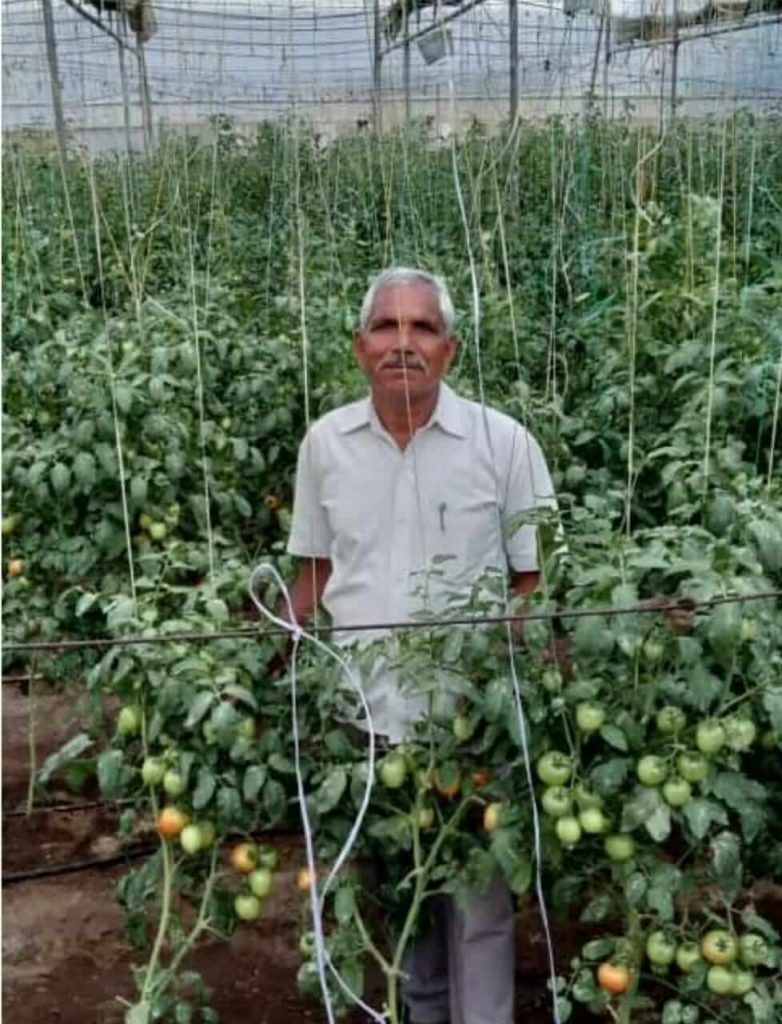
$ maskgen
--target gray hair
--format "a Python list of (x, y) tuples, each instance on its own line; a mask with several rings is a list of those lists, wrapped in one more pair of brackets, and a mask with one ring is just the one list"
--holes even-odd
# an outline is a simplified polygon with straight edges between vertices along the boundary
[(366, 330), (377, 295), (383, 288), (394, 285), (425, 284), (432, 288), (437, 296), (440, 313), (447, 333), (452, 333), (455, 322), (455, 311), (447, 285), (441, 277), (421, 269), (404, 267), (390, 267), (378, 274), (371, 283), (364, 297), (361, 308), (359, 325), (361, 330)]

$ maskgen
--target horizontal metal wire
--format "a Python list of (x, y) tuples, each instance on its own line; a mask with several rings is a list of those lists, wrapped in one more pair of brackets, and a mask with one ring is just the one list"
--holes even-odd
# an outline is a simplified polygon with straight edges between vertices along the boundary
[[(552, 620), (561, 619), (595, 618), (674, 611), (708, 609), (722, 604), (741, 603), (782, 597), (781, 588), (749, 594), (724, 596), (700, 601), (684, 598), (653, 604), (648, 601), (630, 606), (580, 609), (566, 608), (554, 610), (491, 616), (472, 616), (355, 624), (339, 626), (307, 626), (307, 632), (316, 635), (378, 631), (426, 629)], [(69, 639), (29, 642), (7, 643), (2, 647), (5, 653), (19, 653), (147, 645), (183, 642), (205, 642), (223, 640), (263, 639), (269, 637), (289, 636), (291, 631), (278, 627), (253, 627), (205, 632), (177, 632), (168, 634), (134, 635), (73, 640)]]

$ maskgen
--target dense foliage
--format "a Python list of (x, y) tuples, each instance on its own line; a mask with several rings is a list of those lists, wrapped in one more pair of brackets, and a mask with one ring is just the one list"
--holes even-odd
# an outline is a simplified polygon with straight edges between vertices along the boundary
[[(284, 552), (296, 449), (308, 419), (362, 392), (349, 347), (354, 316), (372, 272), (391, 262), (423, 265), (442, 273), (453, 286), (464, 344), (452, 379), (458, 391), (492, 402), (532, 426), (554, 470), (569, 551), (557, 554), (544, 527), (545, 584), (530, 604), (536, 610), (624, 608), (658, 594), (708, 601), (765, 594), (782, 586), (782, 490), (777, 456), (782, 340), (781, 126), (740, 116), (718, 125), (680, 124), (661, 138), (627, 124), (553, 122), (494, 137), (477, 127), (452, 148), (413, 134), (346, 137), (328, 144), (295, 126), (264, 126), (251, 141), (216, 123), (213, 144), (172, 137), (151, 160), (71, 162), (64, 185), (55, 161), (25, 145), (8, 145), (5, 157), (4, 452), (5, 628), (9, 640), (215, 629), (243, 612), (249, 568), (264, 557), (293, 572)], [(755, 907), (753, 883), (782, 869), (778, 760), (782, 723), (782, 630), (779, 597), (700, 607), (692, 631), (679, 636), (659, 613), (531, 621), (512, 663), (505, 627), (420, 631), (395, 638), (394, 655), (410, 686), (432, 694), (432, 719), (379, 776), (355, 856), (383, 862), (375, 907), (356, 868), (339, 873), (328, 900), (329, 952), (353, 987), (360, 985), (362, 954), (375, 956), (388, 977), (388, 1009), (395, 1022), (398, 960), (370, 940), (372, 916), (382, 911), (408, 939), (429, 891), (443, 888), (463, 895), (501, 869), (520, 894), (534, 882), (530, 792), (516, 705), (523, 701), (542, 820), (543, 878), (547, 900), (595, 924), (595, 938), (558, 982), (562, 1016), (578, 1002), (628, 1021), (777, 1020), (781, 1010), (778, 933)], [(290, 735), (290, 677), (268, 678), (274, 642), (233, 640), (39, 656), (36, 665), (53, 679), (86, 676), (97, 707), (108, 690), (124, 704), (112, 740), (76, 737), (69, 768), (95, 764), (105, 794), (135, 798), (121, 823), (127, 831), (166, 808), (159, 854), (122, 884), (131, 936), (151, 949), (130, 1021), (187, 1019), (186, 1000), (201, 1000), (197, 979), (176, 973), (192, 942), (259, 912), (274, 866), (270, 851), (234, 848), (234, 874), (226, 875), (218, 851), (228, 838), (299, 820)], [(325, 871), (345, 840), (366, 783), (365, 751), (335, 721), (341, 672), (305, 645), (301, 652), (298, 702), (305, 787)], [(496, 581), (486, 580), (453, 609), (473, 616), (501, 608)], [(556, 669), (546, 658), (554, 634), (568, 640), (573, 662)], [(309, 937), (303, 935), (302, 987), (317, 990)], [(466, 202), (466, 225), (457, 206), (454, 160)]]

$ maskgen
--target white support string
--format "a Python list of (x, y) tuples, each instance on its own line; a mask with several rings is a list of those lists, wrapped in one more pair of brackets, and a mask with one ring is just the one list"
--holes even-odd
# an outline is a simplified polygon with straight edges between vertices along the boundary
[[(556, 1024), (560, 1024), (559, 1006), (557, 997), (555, 956), (549, 918), (544, 898), (542, 872), (542, 844), (539, 813), (537, 807), (523, 701), (515, 664), (511, 623), (507, 623), (506, 629), (510, 669), (526, 776), (529, 788), (533, 823), (533, 838), (536, 891), (546, 944), (551, 985), (553, 1019)], [(480, 344), (480, 300), (477, 275), (470, 237), (470, 230), (456, 157), (455, 132), (455, 96), (452, 70), (449, 64), (449, 93), (454, 133), (451, 140), (453, 177), (458, 206), (464, 229), (466, 248), (469, 262), (472, 288), (475, 354), (478, 376), (480, 402), (482, 407), (484, 428), (491, 457), (497, 491), (499, 496), (499, 481), (490, 432), (484, 391)], [(500, 504), (498, 500), (498, 526), (501, 533)], [(508, 606), (507, 582), (504, 596), (506, 611)]]
[[(315, 944), (316, 965), (329, 1024), (336, 1024), (326, 977), (327, 967), (341, 990), (378, 1024), (387, 1024), (386, 1018), (368, 1005), (348, 986), (332, 962), (325, 944), (323, 929), (323, 913), (326, 897), (334, 880), (349, 856), (358, 838), (369, 804), (374, 781), (376, 741), (371, 712), (360, 682), (345, 658), (300, 625), (295, 614), (288, 589), (276, 568), (265, 562), (255, 568), (250, 577), (248, 587), (250, 597), (260, 614), (270, 622), (289, 631), (293, 645), (290, 662), (292, 725), (295, 773), (310, 882), (310, 898)], [(304, 638), (338, 662), (360, 699), (365, 718), (368, 738), (367, 767), (367, 779), (359, 808), (347, 838), (324, 882), (319, 895), (312, 829), (307, 808), (301, 764), (297, 698), (297, 661), (299, 645)], [(264, 577), (272, 579), (279, 587), (284, 598), (288, 616), (287, 620), (276, 615), (267, 608), (257, 595), (256, 584)]]

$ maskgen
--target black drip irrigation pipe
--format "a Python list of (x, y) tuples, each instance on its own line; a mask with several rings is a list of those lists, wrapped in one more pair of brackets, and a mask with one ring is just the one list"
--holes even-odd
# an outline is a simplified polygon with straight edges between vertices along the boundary
[[(475, 626), (519, 622), (543, 621), (658, 613), (687, 610), (695, 612), (724, 604), (739, 603), (782, 597), (782, 588), (768, 591), (742, 595), (733, 595), (700, 601), (685, 597), (660, 603), (643, 602), (632, 606), (579, 609), (565, 608), (550, 611), (491, 616), (470, 616), (426, 619), (410, 621), (364, 623), (339, 626), (308, 626), (306, 632), (312, 635), (324, 635), (385, 630), (411, 630), (458, 626)], [(3, 646), (6, 653), (17, 653), (147, 645), (182, 642), (205, 642), (219, 640), (264, 639), (270, 637), (289, 637), (292, 630), (279, 627), (267, 628), (254, 626), (231, 630), (109, 637), (74, 640), (65, 639), (48, 641), (8, 643)]]
[(53, 865), (16, 872), (2, 872), (2, 886), (4, 887), (32, 880), (65, 875), (87, 870), (111, 867), (149, 854), (158, 849), (156, 845), (148, 844), (126, 847), (119, 853), (110, 857), (93, 859)]
[[(107, 868), (154, 853), (159, 848), (159, 844), (144, 843), (126, 847), (114, 856), (50, 865), (45, 867), (33, 868), (23, 871), (2, 873), (2, 886), (4, 887), (28, 881), (71, 874), (87, 870)], [(275, 840), (301, 839), (300, 833), (277, 829), (250, 836), (255, 842), (267, 842)], [(247, 839), (246, 835), (235, 834), (225, 838), (227, 843)]]

